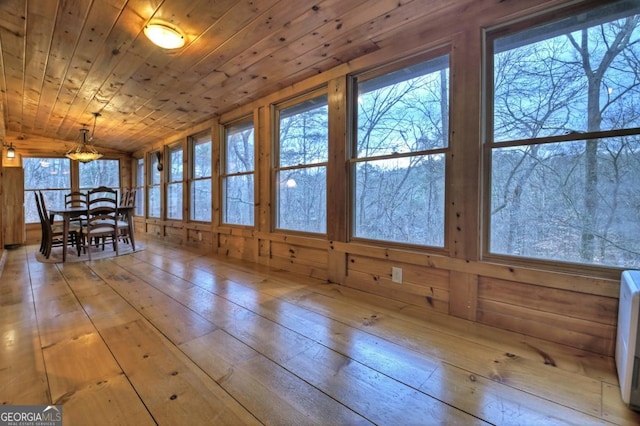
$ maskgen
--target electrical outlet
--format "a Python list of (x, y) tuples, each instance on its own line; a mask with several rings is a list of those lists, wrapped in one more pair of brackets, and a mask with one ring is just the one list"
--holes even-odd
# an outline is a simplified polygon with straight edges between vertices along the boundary
[(392, 280), (394, 283), (398, 283), (401, 284), (403, 279), (402, 276), (402, 268), (394, 267), (392, 267)]
[(202, 241), (202, 233), (200, 232), (198, 232), (198, 240), (201, 241)]

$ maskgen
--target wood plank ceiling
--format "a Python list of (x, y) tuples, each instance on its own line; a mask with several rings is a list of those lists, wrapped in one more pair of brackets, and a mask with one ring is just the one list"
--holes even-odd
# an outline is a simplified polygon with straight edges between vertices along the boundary
[[(437, 19), (438, 14), (449, 13), (469, 0), (168, 0), (0, 0), (0, 76), (1, 102), (0, 135), (37, 136), (69, 141), (76, 140), (82, 123), (91, 123), (93, 112), (100, 112), (95, 145), (130, 152), (184, 130), (232, 109), (379, 48), (405, 31), (417, 31)], [(187, 46), (176, 50), (163, 50), (152, 44), (143, 34), (143, 28), (151, 19), (160, 19), (177, 26), (186, 34)]]

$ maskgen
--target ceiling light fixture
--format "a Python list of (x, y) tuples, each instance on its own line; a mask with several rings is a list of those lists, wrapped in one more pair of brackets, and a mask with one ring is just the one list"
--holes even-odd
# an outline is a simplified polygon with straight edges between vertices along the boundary
[(150, 23), (145, 26), (144, 31), (145, 35), (155, 44), (160, 47), (166, 49), (175, 49), (183, 47), (185, 44), (185, 38), (181, 31), (164, 23), (154, 22), (155, 23)]
[(102, 116), (97, 111), (93, 113), (94, 118), (93, 129), (90, 136), (88, 136), (89, 130), (86, 124), (83, 124), (80, 130), (80, 139), (76, 146), (69, 150), (65, 155), (67, 157), (73, 160), (85, 163), (100, 159), (104, 154), (99, 153), (91, 143), (94, 138), (97, 117)]

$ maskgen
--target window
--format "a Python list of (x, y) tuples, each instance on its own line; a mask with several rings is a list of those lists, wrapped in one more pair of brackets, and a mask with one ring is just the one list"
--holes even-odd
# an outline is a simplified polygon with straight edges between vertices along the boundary
[(224, 159), (223, 163), (222, 182), (222, 203), (223, 209), (222, 222), (226, 224), (232, 224), (252, 226), (254, 222), (254, 171), (255, 167), (254, 152), (254, 130), (253, 121), (246, 121), (225, 127), (225, 134), (223, 152)]
[(23, 158), (24, 175), (25, 203), (25, 223), (40, 223), (35, 202), (34, 195), (37, 191), (42, 191), (44, 195), (47, 209), (51, 209), (55, 207), (64, 208), (64, 195), (71, 191), (71, 181), (70, 172), (71, 160), (64, 158)]
[(278, 153), (275, 174), (277, 188), (276, 199), (276, 228), (283, 229), (326, 234), (326, 168), (328, 157), (328, 112), (327, 95), (323, 94), (292, 105), (282, 105), (277, 109), (278, 119)]
[(488, 250), (489, 254), (617, 267), (637, 267), (640, 262), (640, 194), (637, 183), (640, 179), (640, 42), (639, 6), (637, 0), (612, 3), (543, 25), (508, 34), (494, 33), (489, 38), (491, 77), (487, 83), (491, 94), (486, 148), (490, 163), (490, 199), (488, 205)]
[(148, 199), (148, 217), (161, 218), (161, 170), (163, 167), (161, 160), (163, 155), (158, 151), (149, 154), (150, 161), (147, 162), (150, 168), (149, 172), (150, 180), (147, 193)]
[(167, 218), (169, 219), (182, 220), (183, 186), (183, 148), (181, 143), (170, 146), (168, 151), (169, 155), (168, 159), (169, 163), (169, 178), (167, 186)]
[(136, 192), (135, 199), (135, 215), (140, 216), (144, 216), (144, 193), (145, 177), (144, 158), (140, 158), (135, 160), (136, 173), (135, 176), (135, 187)]
[(119, 160), (112, 160), (100, 159), (85, 163), (79, 163), (79, 186), (81, 191), (86, 191), (86, 190), (103, 186), (118, 190), (120, 186), (120, 181)]
[(359, 238), (438, 247), (444, 247), (445, 219), (445, 154), (448, 147), (449, 91), (449, 55), (444, 55), (430, 60), (391, 71), (377, 71), (371, 75), (361, 75), (356, 79), (357, 95), (357, 123), (354, 154), (352, 161), (353, 192), (353, 205), (352, 232), (354, 237)]
[(190, 142), (192, 151), (191, 174), (190, 188), (189, 192), (190, 196), (190, 220), (197, 221), (210, 222), (212, 202), (211, 196), (212, 190), (212, 146), (211, 137), (208, 133), (190, 138)]

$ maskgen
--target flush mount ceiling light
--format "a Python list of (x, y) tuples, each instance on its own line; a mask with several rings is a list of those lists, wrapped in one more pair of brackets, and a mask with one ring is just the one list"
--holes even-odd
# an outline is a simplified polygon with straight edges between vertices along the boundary
[(150, 23), (145, 26), (144, 31), (145, 35), (155, 44), (160, 47), (166, 49), (175, 49), (183, 47), (185, 43), (185, 37), (180, 31), (164, 23), (154, 22), (155, 23)]

